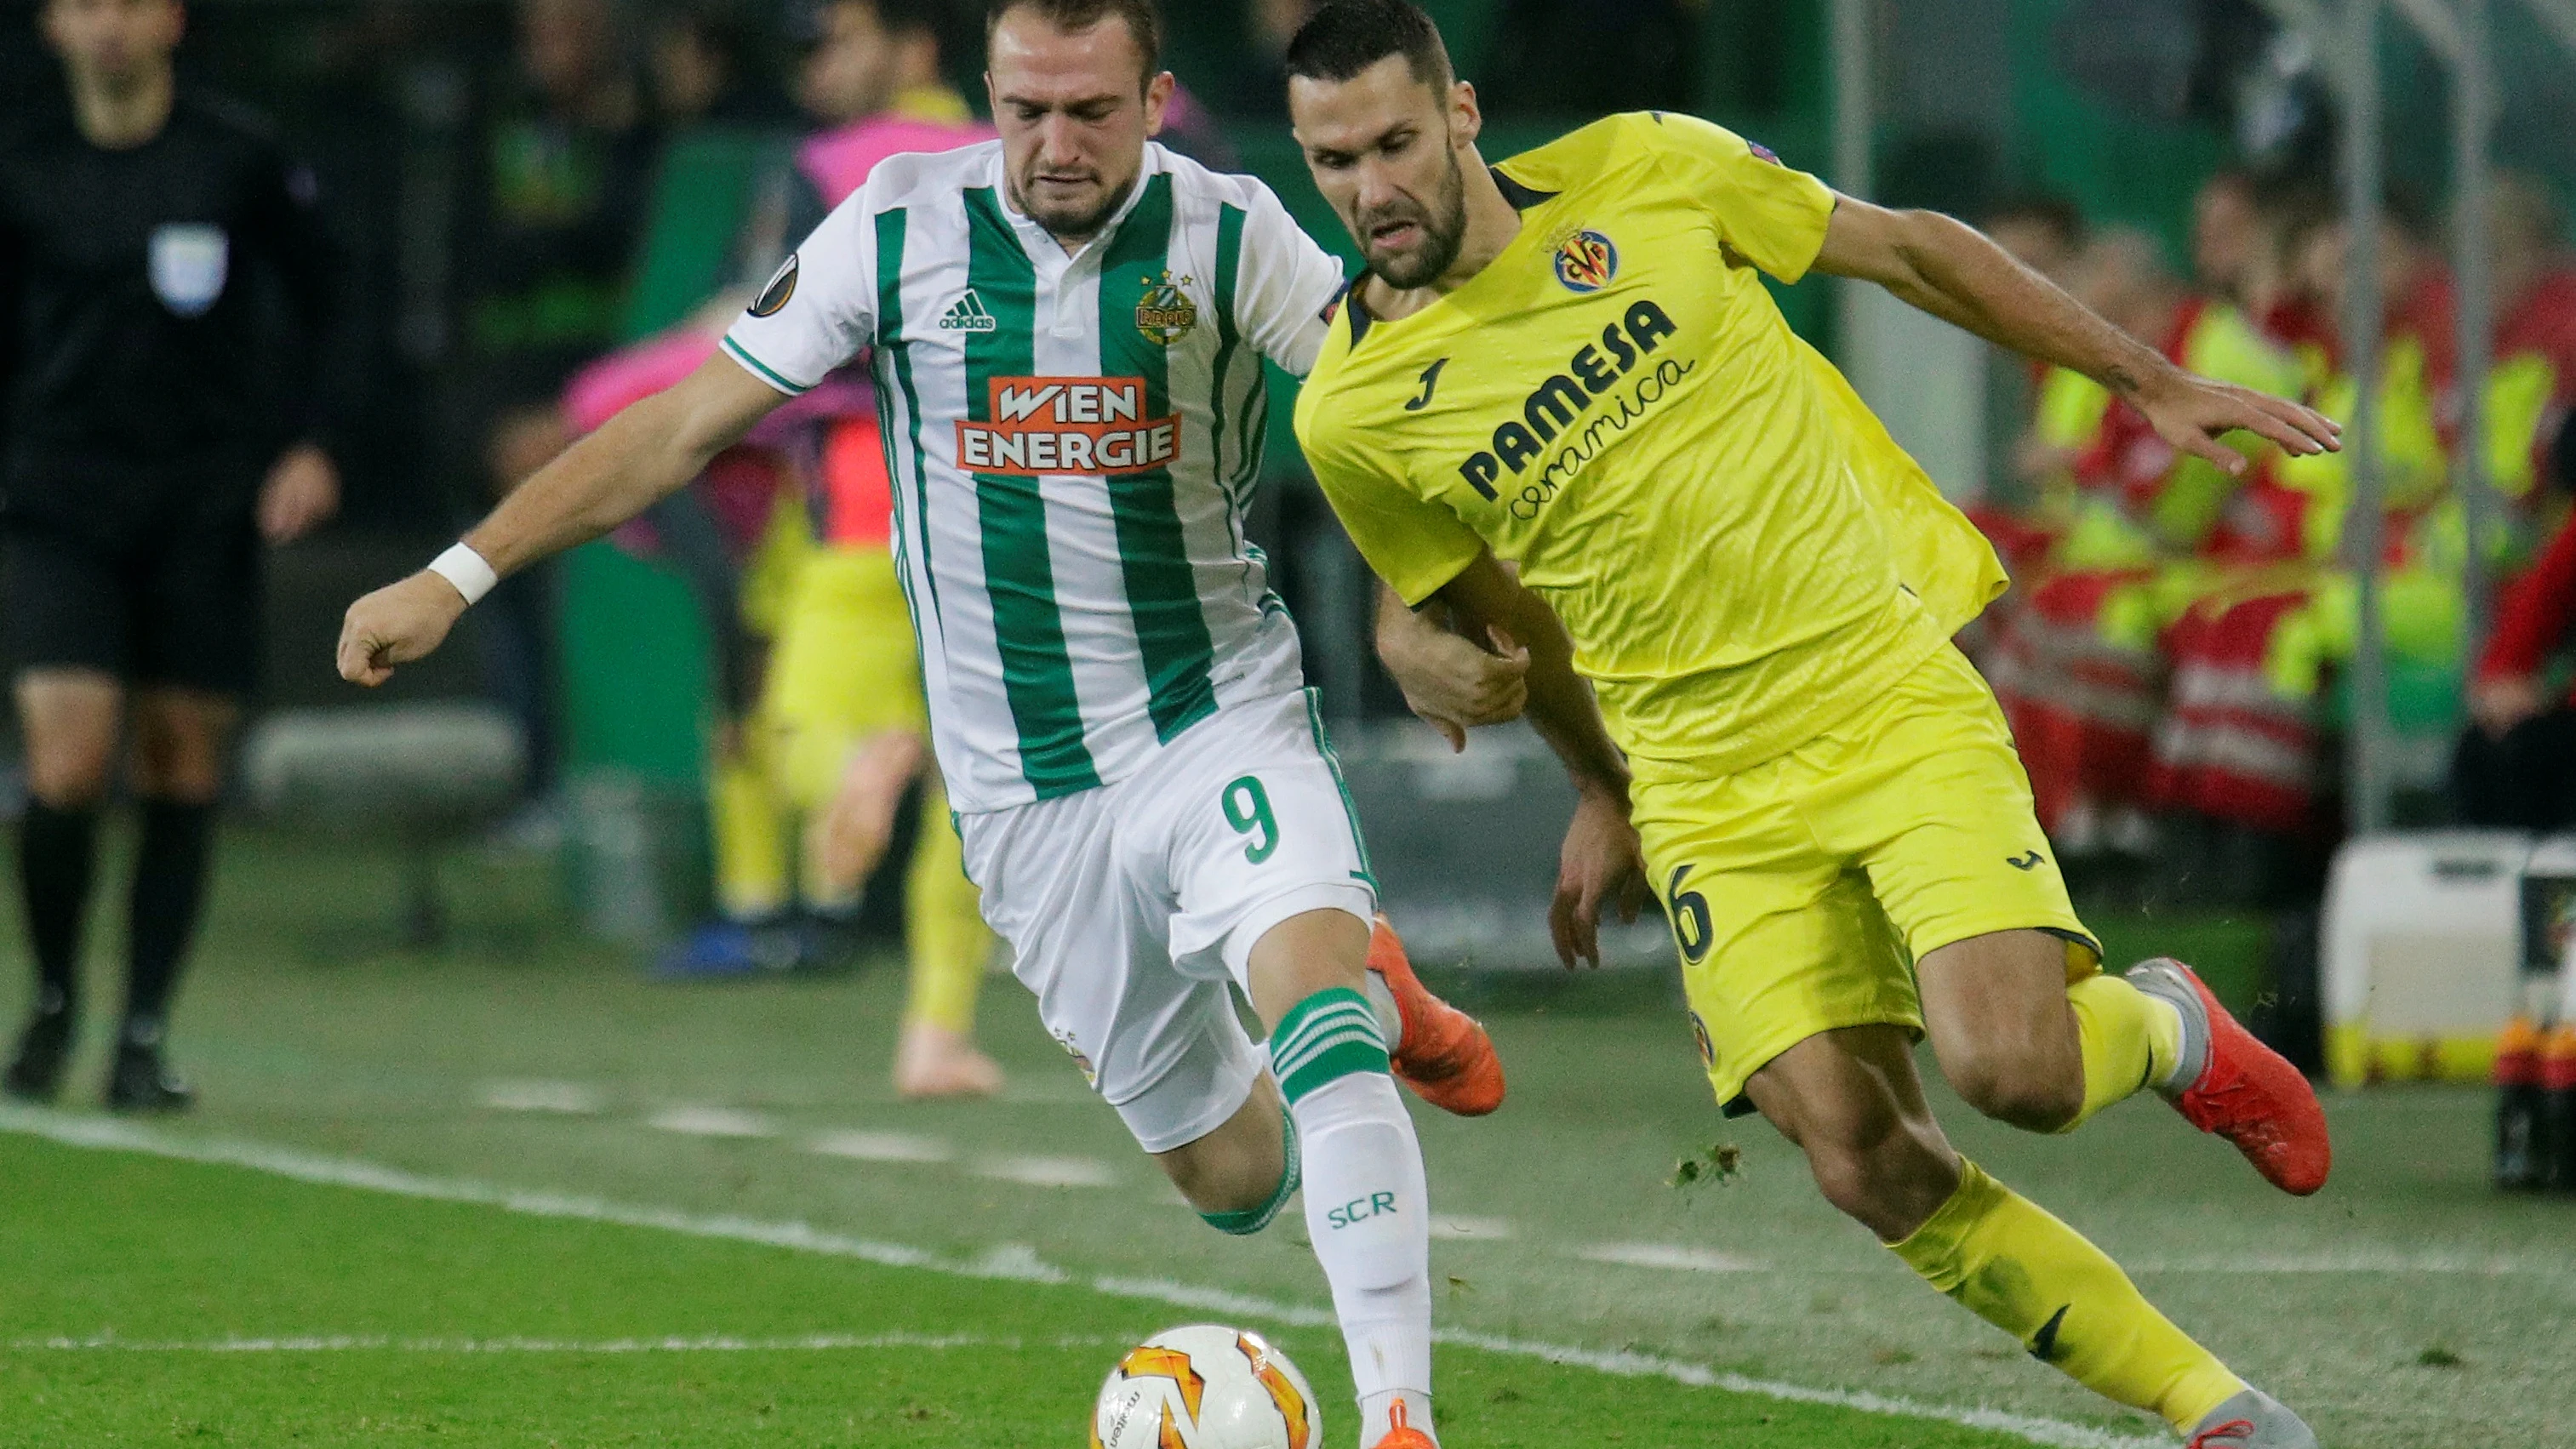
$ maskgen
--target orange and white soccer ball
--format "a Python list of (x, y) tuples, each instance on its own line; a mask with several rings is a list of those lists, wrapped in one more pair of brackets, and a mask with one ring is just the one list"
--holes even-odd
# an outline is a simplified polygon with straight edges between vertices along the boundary
[(1320, 1409), (1304, 1376), (1282, 1352), (1252, 1331), (1212, 1325), (1194, 1325), (1165, 1330), (1127, 1352), (1108, 1376), (1096, 1403), (1090, 1440), (1091, 1449), (1320, 1449), (1324, 1437)]

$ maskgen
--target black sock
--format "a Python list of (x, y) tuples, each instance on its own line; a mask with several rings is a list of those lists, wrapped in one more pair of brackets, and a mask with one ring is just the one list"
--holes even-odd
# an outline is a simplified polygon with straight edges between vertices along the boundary
[(126, 1013), (122, 1041), (150, 1046), (161, 1041), (169, 1003), (186, 953), (192, 940), (204, 895), (214, 806), (147, 799), (141, 806), (142, 828), (131, 895)]
[(32, 799), (27, 804), (20, 831), (20, 879), (31, 950), (38, 968), (38, 1011), (70, 1011), (77, 1008), (82, 938), (94, 869), (97, 819), (96, 809), (61, 810)]

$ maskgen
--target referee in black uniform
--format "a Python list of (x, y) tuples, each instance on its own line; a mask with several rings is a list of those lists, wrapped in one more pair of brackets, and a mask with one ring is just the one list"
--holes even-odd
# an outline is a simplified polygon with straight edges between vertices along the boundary
[[(143, 820), (130, 900), (127, 993), (106, 1103), (122, 1111), (177, 1110), (191, 1101), (162, 1058), (170, 997), (199, 914), (229, 740), (256, 671), (261, 547), (303, 534), (337, 509), (337, 470), (320, 444), (318, 345), (329, 323), (334, 278), (309, 175), (291, 164), (261, 126), (223, 103), (177, 91), (172, 61), (186, 18), (178, 0), (44, 0), (40, 26), (69, 79), (71, 114), (30, 117), (0, 148), (0, 616), (24, 739), (29, 797), (19, 845), (25, 916), (38, 975), (35, 1004), (0, 1085), (22, 1100), (55, 1098), (77, 1030), (82, 927), (91, 885), (98, 813), (120, 763)], [(284, 312), (297, 313), (302, 344), (281, 353), (271, 341)]]

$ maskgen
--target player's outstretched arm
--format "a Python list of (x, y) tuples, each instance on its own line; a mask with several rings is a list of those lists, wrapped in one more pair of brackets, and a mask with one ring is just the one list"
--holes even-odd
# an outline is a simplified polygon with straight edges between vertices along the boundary
[(1552, 609), (1487, 552), (1434, 595), (1463, 630), (1491, 633), (1506, 651), (1526, 650), (1526, 716), (1563, 762), (1578, 791), (1577, 806), (1561, 851), (1560, 872), (1550, 910), (1551, 933), (1562, 963), (1570, 969), (1582, 962), (1599, 965), (1598, 926), (1604, 905), (1616, 903), (1623, 920), (1633, 922), (1647, 895), (1637, 835), (1629, 820), (1628, 766), (1608, 733), (1589, 685), (1574, 671), (1572, 639)]
[(1891, 210), (1839, 195), (1814, 270), (1879, 283), (1902, 300), (2001, 346), (2089, 376), (2136, 407), (2168, 443), (2240, 476), (2248, 465), (2243, 455), (2217, 441), (2228, 432), (2250, 430), (2298, 456), (2339, 449), (2340, 426), (2311, 408), (2190, 373), (2098, 316), (1965, 223), (1933, 212)]
[[(499, 577), (607, 532), (681, 487), (787, 397), (720, 353), (677, 384), (626, 408), (531, 476), (466, 537), (463, 543)], [(434, 652), (470, 602), (450, 578), (427, 569), (359, 598), (348, 610), (336, 655), (341, 677), (370, 687), (384, 682), (396, 667)]]

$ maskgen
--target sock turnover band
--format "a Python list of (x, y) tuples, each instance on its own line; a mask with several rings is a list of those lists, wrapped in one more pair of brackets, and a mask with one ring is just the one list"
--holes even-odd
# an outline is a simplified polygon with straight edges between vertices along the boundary
[(1286, 1100), (1292, 1106), (1318, 1088), (1350, 1075), (1369, 1072), (1387, 1075), (1391, 1070), (1386, 1043), (1374, 1009), (1360, 992), (1337, 986), (1312, 994), (1290, 1010), (1270, 1037), (1271, 1067)]
[(1283, 1166), (1280, 1180), (1272, 1196), (1259, 1207), (1233, 1212), (1203, 1212), (1199, 1215), (1212, 1227), (1228, 1235), (1248, 1236), (1260, 1233), (1273, 1222), (1298, 1189), (1302, 1179), (1299, 1138), (1294, 1119), (1283, 1106), (1282, 1117), (1283, 1141)]

